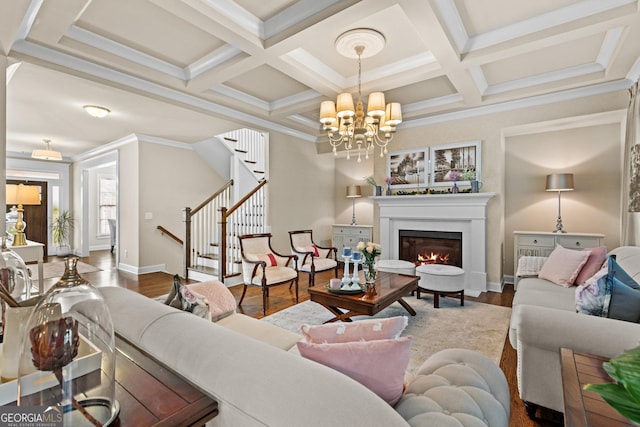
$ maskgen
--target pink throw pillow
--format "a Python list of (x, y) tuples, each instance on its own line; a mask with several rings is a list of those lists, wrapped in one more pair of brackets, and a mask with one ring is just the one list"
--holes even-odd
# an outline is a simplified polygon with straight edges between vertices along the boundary
[(403, 394), (405, 372), (409, 362), (412, 337), (408, 336), (396, 339), (388, 339), (360, 342), (314, 344), (301, 341), (297, 343), (298, 350), (302, 356), (332, 368), (346, 375), (359, 382), (374, 392), (392, 406), (396, 404)]
[(256, 256), (259, 261), (263, 261), (265, 262), (267, 267), (273, 266), (277, 266), (278, 264), (274, 254), (272, 253), (268, 253), (266, 254), (262, 254), (256, 255)]
[(605, 246), (602, 246), (590, 249), (585, 250), (590, 250), (590, 254), (586, 262), (580, 271), (575, 281), (575, 283), (579, 285), (585, 283), (588, 279), (592, 277), (601, 269), (607, 258), (607, 250)]
[(548, 280), (560, 286), (569, 287), (573, 285), (578, 274), (586, 262), (590, 254), (590, 251), (584, 250), (577, 250), (567, 249), (558, 244), (553, 252), (549, 256), (547, 260), (541, 269), (538, 276), (539, 278)]
[(236, 308), (236, 301), (232, 293), (226, 287), (224, 284), (217, 280), (209, 281), (185, 285), (187, 288), (193, 292), (205, 297), (208, 303), (212, 321), (217, 321), (235, 312)]
[(367, 319), (354, 322), (339, 322), (320, 325), (314, 325), (302, 324), (301, 331), (307, 342), (314, 343), (340, 343), (356, 341), (368, 341), (384, 339), (392, 339), (399, 338), (401, 334), (408, 324), (408, 318), (405, 316), (396, 316), (396, 317), (376, 319)]

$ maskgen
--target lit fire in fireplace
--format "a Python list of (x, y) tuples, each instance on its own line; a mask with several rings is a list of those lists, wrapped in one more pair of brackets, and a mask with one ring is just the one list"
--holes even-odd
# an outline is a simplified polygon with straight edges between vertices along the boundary
[(449, 264), (449, 253), (443, 254), (431, 252), (430, 254), (423, 254), (425, 255), (418, 254), (418, 265), (431, 264)]

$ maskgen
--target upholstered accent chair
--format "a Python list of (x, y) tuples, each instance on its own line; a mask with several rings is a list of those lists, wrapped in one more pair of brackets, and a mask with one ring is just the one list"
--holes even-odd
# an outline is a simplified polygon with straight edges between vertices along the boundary
[(238, 305), (241, 305), (248, 286), (262, 286), (263, 314), (266, 314), (266, 305), (270, 287), (289, 283), (295, 286), (295, 294), (296, 304), (299, 300), (298, 295), (298, 282), (297, 255), (282, 255), (273, 250), (271, 243), (271, 233), (264, 233), (260, 234), (249, 234), (239, 236), (242, 259), (242, 270), (244, 286), (243, 292)]
[(332, 269), (335, 269), (335, 277), (338, 277), (337, 249), (334, 247), (323, 247), (318, 245), (313, 241), (312, 230), (300, 230), (296, 231), (289, 231), (292, 253), (298, 256), (297, 267), (298, 271), (304, 272), (309, 274), (309, 286), (314, 286), (315, 282), (315, 273)]

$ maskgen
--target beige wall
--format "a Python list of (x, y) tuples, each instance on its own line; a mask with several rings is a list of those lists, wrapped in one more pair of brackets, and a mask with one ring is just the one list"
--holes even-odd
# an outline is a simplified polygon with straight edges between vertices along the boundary
[(139, 167), (139, 142), (136, 141), (123, 146), (118, 149), (118, 169), (119, 173), (118, 192), (119, 200), (118, 225), (120, 229), (118, 236), (118, 245), (119, 263), (135, 267), (141, 266), (139, 258), (140, 249), (139, 245), (140, 241), (139, 236), (140, 232), (139, 227), (140, 195), (142, 192), (140, 185), (140, 177), (142, 173)]
[(336, 186), (334, 174), (335, 165), (334, 156), (317, 156), (315, 145), (297, 139), (287, 135), (271, 132), (269, 137), (270, 145), (270, 159), (268, 192), (269, 190), (269, 221), (273, 238), (274, 250), (285, 253), (291, 253), (288, 231), (307, 229), (313, 230), (315, 239), (319, 244), (330, 241), (331, 225), (334, 221), (334, 190)]
[[(502, 280), (504, 262), (505, 240), (512, 242), (512, 236), (506, 235), (504, 221), (505, 205), (505, 182), (512, 178), (505, 174), (505, 152), (503, 146), (503, 130), (511, 127), (540, 122), (626, 108), (628, 101), (627, 92), (621, 92), (533, 107), (429, 124), (420, 127), (400, 129), (390, 147), (390, 151), (475, 140), (482, 140), (482, 169), (483, 192), (495, 192), (496, 196), (489, 202), (487, 213), (488, 217), (487, 228), (487, 262), (488, 282), (498, 283)], [(375, 156), (374, 174), (379, 183), (384, 179), (386, 172), (386, 160)], [(377, 207), (374, 207), (374, 235), (379, 236), (379, 215)], [(552, 151), (546, 153), (546, 158), (554, 162), (563, 155)], [(529, 188), (512, 188), (514, 192), (530, 192)], [(596, 176), (603, 173), (600, 167), (591, 172)], [(619, 158), (617, 163), (607, 166), (614, 169), (619, 168)], [(609, 238), (612, 244), (618, 240), (612, 234)], [(519, 226), (523, 227), (528, 219), (522, 218)], [(595, 156), (600, 155), (600, 150), (589, 154)], [(526, 228), (530, 229), (543, 226), (543, 224)], [(587, 185), (583, 179), (579, 185)], [(583, 231), (588, 231), (589, 227), (585, 225)], [(537, 141), (532, 141), (535, 150)], [(545, 174), (541, 167), (540, 173)]]
[[(184, 238), (183, 208), (196, 206), (222, 186), (226, 180), (219, 175), (195, 152), (191, 150), (145, 142), (139, 142), (139, 209), (135, 216), (139, 233), (140, 256), (137, 266), (143, 269), (152, 269), (156, 266), (165, 264), (165, 272), (182, 274), (183, 268), (182, 264), (183, 254), (181, 246), (157, 230), (157, 226), (161, 225), (180, 238)], [(145, 213), (150, 213), (153, 219), (145, 219)]]
[(620, 141), (621, 129), (620, 124), (604, 124), (596, 126), (590, 126), (509, 137), (505, 138), (506, 183), (505, 188), (505, 274), (513, 275), (513, 241), (512, 234), (514, 230), (535, 231), (551, 231), (555, 228), (558, 203), (557, 192), (545, 192), (545, 175), (552, 173), (574, 173), (575, 191), (563, 193), (561, 197), (562, 217), (565, 232), (601, 233), (605, 235), (605, 245), (609, 248), (619, 247), (620, 213), (621, 148)]

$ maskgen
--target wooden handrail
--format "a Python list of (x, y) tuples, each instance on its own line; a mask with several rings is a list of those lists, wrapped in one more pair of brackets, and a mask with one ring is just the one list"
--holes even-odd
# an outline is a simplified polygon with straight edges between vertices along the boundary
[(172, 239), (178, 243), (178, 244), (183, 245), (184, 241), (172, 233), (162, 226), (158, 225), (157, 228), (159, 230), (164, 234), (165, 234)]
[(193, 215), (203, 208), (205, 206), (223, 192), (227, 189), (233, 185), (233, 179), (231, 179), (212, 195), (204, 201), (199, 205), (191, 210), (190, 214)]
[(265, 185), (267, 184), (267, 180), (262, 180), (256, 187), (241, 199), (233, 206), (224, 212), (223, 216), (223, 220), (224, 220), (243, 204), (261, 188)]

